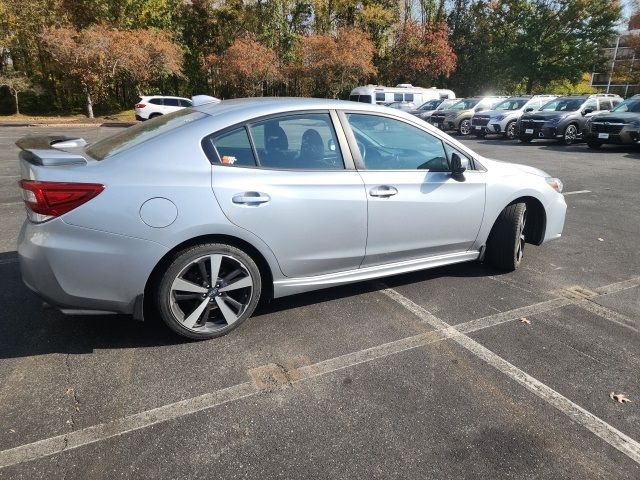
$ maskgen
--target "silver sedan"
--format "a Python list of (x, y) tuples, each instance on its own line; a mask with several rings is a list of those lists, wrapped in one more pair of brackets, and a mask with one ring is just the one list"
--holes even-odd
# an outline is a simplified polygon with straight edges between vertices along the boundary
[(89, 146), (81, 139), (66, 137), (27, 137), (16, 143), (21, 147), (21, 186), (28, 216), (20, 233), (18, 249), (24, 283), (49, 303), (70, 314), (124, 313), (139, 318), (158, 314), (176, 333), (196, 340), (224, 335), (251, 316), (260, 300), (461, 262), (481, 260), (501, 270), (514, 270), (522, 261), (525, 243), (538, 245), (561, 236), (566, 208), (560, 181), (537, 169), (483, 158), (444, 133), (405, 112), (360, 103), (310, 99), (259, 99), (232, 100), (189, 108), (137, 125)]

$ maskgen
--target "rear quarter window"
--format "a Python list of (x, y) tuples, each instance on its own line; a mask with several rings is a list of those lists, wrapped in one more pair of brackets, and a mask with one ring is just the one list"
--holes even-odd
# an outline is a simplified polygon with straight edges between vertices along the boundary
[(140, 123), (121, 132), (90, 145), (85, 150), (88, 155), (97, 160), (102, 160), (132, 148), (177, 128), (180, 128), (188, 124), (207, 116), (206, 114), (187, 108)]

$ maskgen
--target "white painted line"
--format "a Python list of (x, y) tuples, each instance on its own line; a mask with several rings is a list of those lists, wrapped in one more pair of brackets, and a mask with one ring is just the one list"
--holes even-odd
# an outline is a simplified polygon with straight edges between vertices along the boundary
[(619, 292), (640, 286), (640, 276), (637, 276), (630, 279), (618, 282), (608, 285), (600, 287), (594, 289), (595, 292), (601, 295), (606, 295)]
[[(0, 468), (7, 467), (53, 455), (146, 428), (154, 425), (253, 396), (261, 392), (253, 382), (247, 382), (196, 397), (186, 399), (104, 423), (8, 449), (0, 452)], [(301, 382), (361, 364), (452, 338), (457, 341), (461, 338), (469, 339), (462, 332), (467, 333), (509, 322), (526, 315), (530, 315), (559, 308), (571, 302), (563, 297), (477, 319), (462, 323), (454, 327), (442, 321), (394, 290), (387, 289), (381, 291), (403, 305), (420, 318), (436, 329), (427, 332), (336, 357), (295, 369), (299, 377), (290, 383)], [(6, 259), (5, 262), (17, 261), (17, 259)]]
[[(513, 365), (466, 335), (461, 333), (453, 335), (451, 339), (504, 374), (553, 406), (566, 415), (574, 422), (586, 428), (606, 442), (636, 462), (640, 464), (640, 443), (615, 428), (601, 419)], [(453, 328), (404, 296), (391, 288), (386, 288), (382, 292), (408, 309), (424, 321), (438, 329)]]
[(587, 190), (578, 190), (580, 191), (576, 191), (566, 192), (564, 193), (565, 197), (567, 195), (582, 194), (587, 193), (591, 193), (591, 191)]
[[(8, 450), (0, 451), (0, 468), (57, 454), (65, 451), (94, 443), (207, 409), (255, 395), (260, 392), (252, 382), (247, 382), (226, 389), (177, 402), (101, 424), (13, 448)], [(312, 365), (303, 366), (297, 369), (298, 379), (290, 383), (296, 383), (375, 360), (441, 341), (460, 334), (457, 329), (447, 326), (441, 329), (427, 332), (325, 360)], [(566, 299), (555, 299), (550, 301), (501, 313), (457, 325), (459, 329), (469, 332), (494, 326), (519, 318), (524, 310), (540, 312), (558, 308), (563, 305)]]
[(597, 315), (605, 319), (638, 333), (640, 333), (640, 322), (608, 308), (596, 303), (590, 299), (583, 300), (573, 300), (572, 303), (581, 308)]

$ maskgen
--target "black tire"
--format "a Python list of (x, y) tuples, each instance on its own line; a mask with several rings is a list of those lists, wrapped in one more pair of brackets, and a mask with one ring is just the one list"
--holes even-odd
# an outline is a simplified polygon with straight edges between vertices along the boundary
[(577, 140), (579, 132), (577, 124), (571, 123), (565, 127), (562, 138), (560, 139), (560, 143), (568, 146), (574, 144)]
[(163, 115), (162, 113), (153, 113), (149, 115), (148, 119), (152, 119)]
[(526, 136), (522, 135), (520, 136), (519, 137), (519, 141), (522, 143), (530, 143), (533, 139), (534, 138), (530, 136)]
[(524, 229), (526, 221), (526, 204), (521, 202), (510, 204), (501, 212), (493, 226), (487, 243), (486, 258), (489, 264), (497, 269), (509, 272), (515, 270), (520, 264), (524, 250)]
[(516, 128), (516, 121), (514, 120), (515, 121), (511, 121), (506, 125), (504, 135), (506, 139), (511, 140), (515, 140), (517, 136)]
[(592, 149), (596, 150), (601, 148), (603, 144), (601, 142), (590, 140), (588, 140), (587, 143), (588, 147)]
[(458, 128), (458, 133), (463, 136), (467, 136), (470, 135), (471, 131), (471, 120), (469, 119), (465, 119), (460, 122)]
[[(176, 253), (170, 261), (167, 268), (160, 278), (155, 294), (155, 300), (160, 316), (166, 325), (177, 334), (190, 339), (201, 340), (223, 336), (239, 326), (243, 322), (252, 315), (259, 302), (262, 291), (262, 280), (260, 271), (254, 260), (244, 251), (234, 246), (222, 243), (207, 243), (189, 247)], [(198, 259), (212, 255), (217, 256), (222, 256), (226, 262), (235, 262), (242, 266), (243, 276), (249, 276), (251, 283), (251, 288), (248, 298), (247, 293), (248, 287), (238, 289), (237, 293), (245, 296), (246, 303), (233, 314), (238, 317), (231, 323), (227, 322), (220, 309), (214, 302), (215, 296), (210, 301), (212, 305), (210, 312), (219, 309), (216, 314), (206, 313), (214, 317), (202, 318), (202, 325), (195, 325), (191, 328), (185, 326), (176, 313), (176, 304), (178, 309), (182, 308), (173, 289), (174, 281), (187, 269), (191, 268)], [(202, 283), (190, 280), (199, 287), (203, 286), (214, 287), (217, 280), (208, 285), (206, 278)], [(205, 300), (199, 298), (191, 300), (193, 305), (198, 305)], [(223, 274), (224, 265), (221, 263), (219, 275)], [(230, 296), (229, 292), (218, 295)], [(183, 312), (183, 317), (188, 317), (187, 312)], [(234, 302), (241, 303), (242, 299), (238, 302), (237, 297)], [(208, 273), (211, 277), (211, 267)], [(216, 315), (220, 317), (217, 321)]]

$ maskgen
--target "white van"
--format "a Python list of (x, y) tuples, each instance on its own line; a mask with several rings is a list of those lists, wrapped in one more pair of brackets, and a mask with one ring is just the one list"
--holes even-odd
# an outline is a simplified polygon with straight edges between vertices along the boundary
[(455, 99), (456, 97), (453, 91), (445, 89), (438, 89), (434, 87), (428, 88), (415, 87), (410, 84), (400, 84), (395, 87), (388, 87), (377, 85), (369, 85), (354, 88), (350, 94), (349, 100), (365, 103), (378, 104), (386, 104), (394, 102), (408, 102), (417, 105), (421, 105), (428, 100), (439, 99)]

